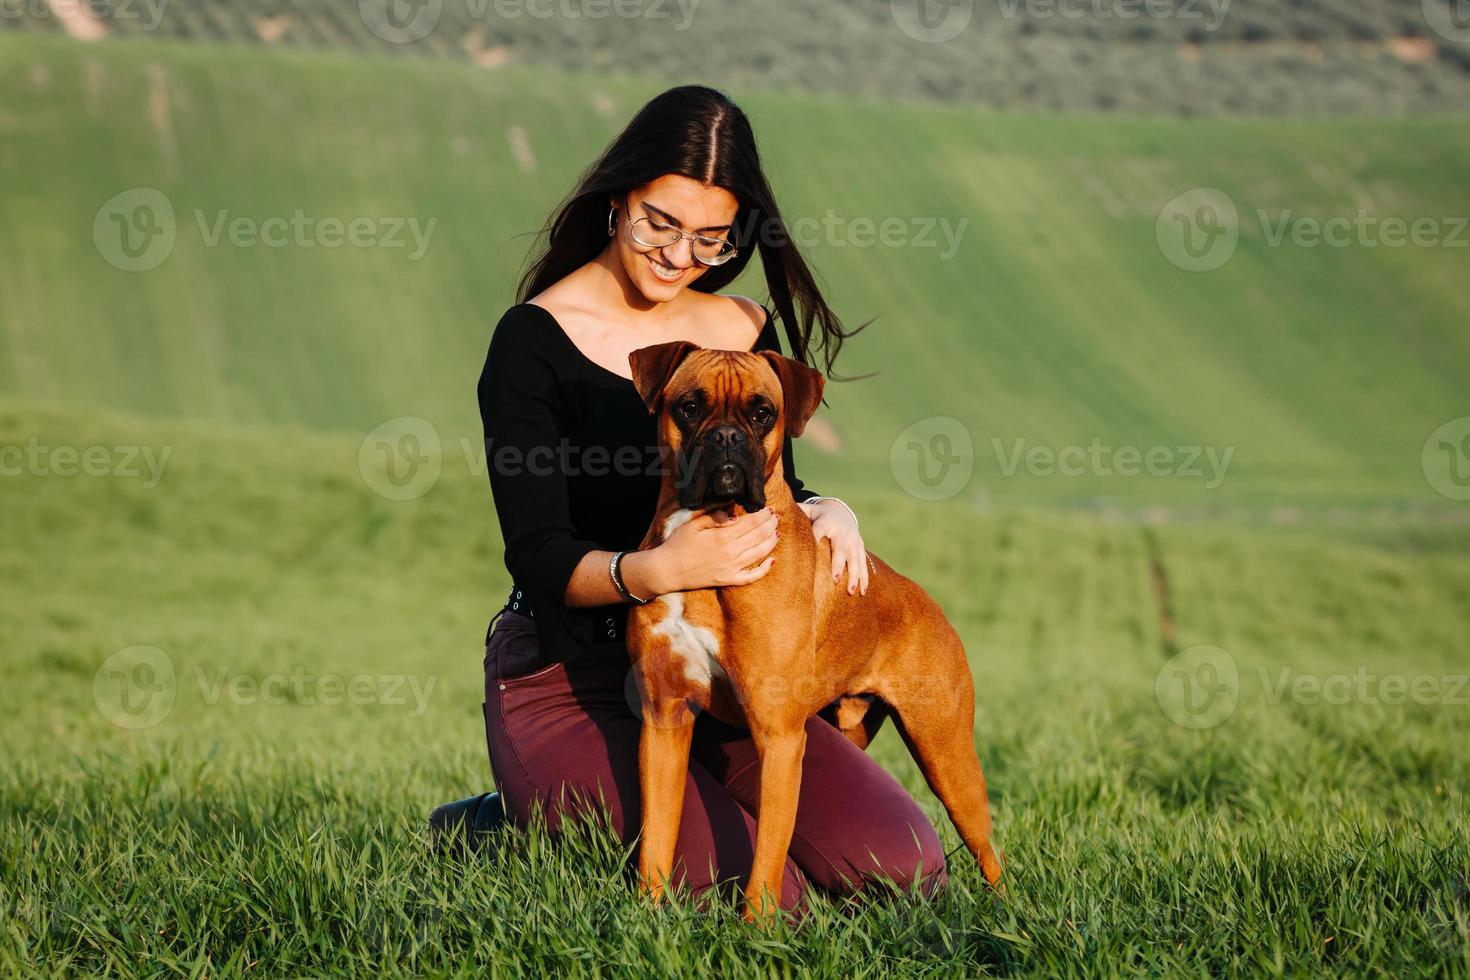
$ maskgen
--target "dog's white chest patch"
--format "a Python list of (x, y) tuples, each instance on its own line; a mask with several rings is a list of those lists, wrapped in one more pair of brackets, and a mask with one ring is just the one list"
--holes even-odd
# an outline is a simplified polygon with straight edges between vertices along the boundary
[(667, 615), (650, 631), (655, 635), (667, 638), (673, 653), (681, 662), (686, 680), (707, 688), (715, 672), (724, 673), (718, 662), (719, 646), (716, 636), (709, 629), (693, 625), (684, 616), (684, 594), (673, 593), (658, 598)]
[[(685, 597), (683, 593), (671, 593), (656, 600), (665, 608), (665, 617), (651, 630), (653, 634), (667, 638), (673, 653), (682, 663), (685, 677), (692, 682), (708, 688), (715, 672), (724, 673), (718, 662), (719, 644), (714, 632), (691, 623), (684, 617)], [(664, 540), (694, 516), (694, 511), (682, 509), (669, 516), (662, 531)]]
[(665, 542), (679, 528), (688, 522), (695, 514), (694, 510), (681, 509), (672, 513), (666, 520), (662, 529), (662, 537)]

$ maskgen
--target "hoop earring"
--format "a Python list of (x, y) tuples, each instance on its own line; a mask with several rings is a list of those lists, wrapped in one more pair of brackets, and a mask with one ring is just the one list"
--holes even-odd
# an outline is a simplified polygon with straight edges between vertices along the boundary
[(616, 224), (617, 208), (614, 207), (610, 210), (608, 222), (608, 236), (611, 237), (615, 236), (616, 232)]

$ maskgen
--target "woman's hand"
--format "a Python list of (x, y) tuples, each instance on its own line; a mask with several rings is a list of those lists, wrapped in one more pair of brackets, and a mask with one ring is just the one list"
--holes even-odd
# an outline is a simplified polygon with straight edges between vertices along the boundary
[(722, 511), (701, 513), (692, 518), (673, 532), (662, 544), (652, 550), (650, 580), (659, 594), (715, 587), (744, 585), (759, 580), (770, 570), (775, 557), (772, 553), (778, 539), (777, 516), (769, 507), (732, 518)]
[(834, 499), (824, 499), (799, 505), (813, 522), (813, 532), (816, 540), (830, 539), (832, 548), (832, 573), (834, 582), (840, 582), (844, 569), (847, 573), (847, 590), (849, 594), (860, 593), (864, 595), (868, 592), (870, 570), (865, 547), (855, 517), (846, 505)]

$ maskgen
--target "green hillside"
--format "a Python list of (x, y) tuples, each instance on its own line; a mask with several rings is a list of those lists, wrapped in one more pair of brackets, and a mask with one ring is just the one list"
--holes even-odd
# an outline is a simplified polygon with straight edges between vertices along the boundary
[[(636, 900), (626, 857), (604, 840), (551, 849), (538, 834), (507, 840), (496, 858), (467, 869), (431, 856), (422, 843), (423, 814), (434, 804), (491, 786), (482, 740), (479, 638), (507, 583), (481, 480), (450, 471), (420, 499), (391, 502), (368, 489), (383, 471), (359, 460), (356, 439), (0, 404), (0, 443), (113, 448), (114, 469), (88, 477), (36, 470), (0, 480), (0, 633), (8, 679), (0, 690), (0, 874), (6, 901), (0, 972), (139, 975), (140, 970), (195, 975), (443, 974), (664, 975), (866, 974), (1058, 976), (1115, 970), (1153, 975), (1312, 974), (1456, 975), (1468, 963), (1465, 894), (1470, 766), (1463, 643), (1470, 620), (1468, 532), (1372, 536), (1113, 526), (1066, 515), (1006, 514), (938, 522), (927, 505), (854, 495), (872, 548), (931, 589), (963, 636), (977, 676), (977, 732), (1010, 876), (1009, 897), (997, 902), (962, 856), (952, 858), (949, 889), (935, 904), (879, 903), (855, 915), (820, 901), (802, 930), (753, 938), (732, 908), (707, 917), (686, 906), (656, 916)], [(1173, 678), (1167, 652), (1200, 644), (1219, 649), (1235, 680), (1207, 728), (1183, 728), (1158, 694)], [(890, 726), (871, 748), (938, 820), (941, 812)], [(125, 473), (119, 447), (171, 451), (156, 481)], [(1170, 582), (1171, 643), (1152, 580), (1161, 566)]]
[(162, 39), (294, 49), (309, 48), (453, 60), (493, 72), (508, 65), (697, 77), (718, 85), (962, 103), (1014, 110), (1183, 115), (1257, 114), (1308, 115), (1339, 114), (1400, 115), (1464, 111), (1470, 99), (1470, 35), (1454, 0), (950, 0), (723, 0), (412, 0), (86, 0), (87, 16), (66, 21), (56, 11), (79, 6), (68, 0), (5, 0), (0, 3), (0, 30), (122, 39)]
[[(894, 488), (894, 443), (911, 422), (952, 416), (971, 438), (976, 472), (960, 499), (1202, 507), (1272, 503), (1444, 504), (1423, 477), (1419, 452), (1438, 425), (1464, 415), (1470, 344), (1466, 238), (1435, 247), (1304, 246), (1270, 240), (1280, 216), (1434, 219), (1447, 240), (1470, 205), (1462, 178), (1470, 159), (1470, 121), (1200, 121), (1020, 116), (736, 91), (752, 113), (787, 214), (821, 229), (812, 254), (845, 318), (878, 320), (851, 348), (846, 372), (881, 371), (875, 379), (831, 388), (828, 449), (805, 447), (801, 469), (829, 487)], [(364, 433), (388, 417), (428, 418), (447, 447), (479, 435), (471, 391), (492, 325), (506, 306), (533, 231), (579, 170), (657, 84), (510, 67), (493, 73), (441, 62), (159, 43), (94, 44), (0, 35), (0, 327), (0, 393), (34, 402), (82, 403), (153, 415)], [(1004, 473), (1016, 448), (1085, 446), (1234, 448), (1230, 468), (1216, 490), (1202, 478)], [(1186, 272), (1167, 259), (1158, 233), (1164, 204), (1195, 187), (1221, 188), (1238, 208), (1239, 247), (1216, 271)], [(316, 247), (231, 244), (230, 221), (294, 218), (362, 220), (400, 247)], [(156, 269), (124, 272), (117, 221), (144, 221), (135, 197), (104, 208), (117, 194), (153, 187), (174, 211), (175, 245)], [(897, 219), (895, 245), (870, 241), (884, 219)], [(403, 219), (430, 233), (420, 258)], [(964, 229), (950, 256), (940, 229)]]

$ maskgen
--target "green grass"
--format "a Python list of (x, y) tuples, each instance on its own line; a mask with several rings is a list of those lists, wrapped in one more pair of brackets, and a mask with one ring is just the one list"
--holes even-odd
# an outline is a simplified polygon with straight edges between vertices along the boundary
[[(857, 247), (844, 235), (811, 249), (838, 309), (851, 324), (878, 317), (842, 368), (878, 377), (831, 389), (828, 420), (842, 443), (838, 454), (803, 447), (802, 469), (827, 490), (894, 489), (888, 454), (904, 428), (931, 415), (957, 418), (975, 447), (967, 501), (1212, 509), (1274, 505), (1421, 507), (1443, 504), (1419, 471), (1419, 450), (1438, 425), (1467, 413), (1462, 365), (1470, 356), (1463, 248), (1308, 248), (1270, 245), (1255, 214), (1451, 218), (1470, 209), (1460, 180), (1470, 156), (1470, 124), (1463, 120), (1205, 121), (1025, 116), (737, 90), (753, 115), (775, 184), (791, 218), (968, 221), (953, 259), (937, 247)], [(324, 54), (135, 42), (94, 45), (0, 35), (0, 80), (8, 94), (0, 121), (0, 393), (44, 402), (88, 404), (147, 414), (364, 433), (384, 419), (408, 414), (432, 420), (447, 442), (479, 436), (471, 391), (494, 322), (507, 306), (533, 231), (581, 169), (658, 84), (644, 80)], [(395, 217), (437, 222), (421, 260), (395, 248), (209, 247), (202, 229), (222, 212), (259, 221), (300, 211), (313, 218)], [(1005, 474), (999, 460), (1016, 446), (1088, 447), (1096, 440), (1107, 447), (1206, 446), (1236, 452), (1219, 488), (1197, 479)], [(1166, 201), (1197, 185), (1224, 189), (1241, 212), (1240, 246), (1215, 272), (1186, 273), (1163, 258), (1155, 222)], [(177, 246), (163, 266), (125, 273), (102, 260), (91, 233), (96, 212), (116, 193), (138, 186), (162, 190), (178, 214)], [(739, 287), (763, 298), (761, 282), (748, 276)], [(519, 130), (534, 159), (512, 151)]]
[[(8, 676), (0, 697), (7, 752), (0, 764), (0, 875), (5, 903), (0, 972), (141, 975), (452, 973), (778, 975), (806, 968), (828, 975), (1285, 974), (1465, 975), (1470, 969), (1470, 849), (1467, 845), (1470, 709), (1464, 704), (1270, 703), (1276, 672), (1462, 677), (1470, 607), (1470, 532), (1402, 527), (1333, 534), (1104, 523), (1082, 516), (1019, 510), (977, 517), (960, 507), (855, 495), (871, 547), (931, 588), (965, 637), (978, 685), (977, 741), (987, 768), (1011, 891), (998, 901), (960, 855), (939, 901), (884, 900), (857, 911), (821, 903), (804, 928), (752, 934), (733, 908), (650, 910), (637, 900), (624, 854), (598, 834), (553, 849), (538, 833), (512, 840), (488, 863), (462, 866), (426, 854), (422, 821), (431, 805), (492, 785), (481, 745), (479, 638), (506, 585), (484, 481), (452, 465), (421, 499), (393, 503), (371, 492), (358, 466), (357, 440), (290, 429), (211, 426), (11, 403), (0, 410), (0, 445), (170, 448), (162, 480), (30, 473), (0, 479), (0, 627)], [(1178, 646), (1219, 645), (1239, 664), (1240, 705), (1222, 725), (1195, 732), (1169, 722), (1154, 695), (1166, 651), (1150, 564), (1155, 555), (1166, 569)], [(303, 696), (275, 705), (208, 695), (219, 676), (262, 678), (306, 674), (409, 676), (428, 692), (427, 703), (326, 705)], [(176, 670), (175, 707), (158, 725), (133, 732), (110, 722), (93, 682), (106, 657), (139, 644), (162, 649)], [(947, 847), (959, 844), (890, 728), (872, 747), (940, 823)]]
[[(1001, 902), (960, 859), (939, 901), (888, 900), (857, 910), (821, 903), (804, 928), (754, 935), (731, 908), (650, 910), (636, 899), (623, 853), (596, 834), (553, 848), (534, 830), (484, 864), (458, 865), (427, 854), (422, 829), (430, 806), (491, 786), (480, 719), (480, 636), (508, 586), (482, 467), (471, 386), (533, 229), (595, 151), (657, 85), (646, 80), (158, 43), (79, 44), (7, 34), (0, 46), (0, 660), (9, 670), (0, 694), (0, 974), (632, 973), (745, 975), (1202, 974), (1470, 975), (1469, 694), (1459, 684), (1470, 617), (1470, 526), (1421, 471), (1420, 450), (1438, 425), (1464, 415), (1467, 299), (1461, 250), (1271, 247), (1252, 214), (1462, 216), (1470, 126), (1461, 120), (1300, 122), (1045, 118), (743, 91), (789, 215), (970, 220), (953, 260), (927, 248), (818, 245), (812, 254), (849, 322), (879, 316), (842, 367), (875, 379), (832, 387), (826, 417), (842, 448), (801, 445), (807, 482), (853, 501), (871, 547), (931, 589), (964, 635), (977, 677), (977, 727), (1011, 884)], [(264, 217), (437, 218), (428, 250), (207, 247), (193, 214)], [(993, 440), (1001, 445), (1234, 448), (1219, 488), (1195, 478), (1002, 473)], [(1162, 204), (1195, 185), (1224, 188), (1243, 214), (1237, 253), (1217, 272), (1187, 274), (1164, 259), (1154, 234)], [(102, 203), (133, 186), (162, 190), (179, 215), (176, 249), (158, 269), (129, 274), (104, 261), (91, 232)], [(1155, 688), (1176, 650), (1227, 650), (1239, 703), (1220, 725), (1197, 731), (1171, 722)], [(369, 431), (399, 415), (425, 418), (440, 437), (442, 477), (414, 501), (386, 500)], [(147, 647), (174, 707), (153, 727), (125, 728), (109, 657)], [(924, 503), (910, 441), (931, 452), (934, 434), (969, 435), (971, 476), (948, 501)], [(872, 746), (958, 844), (891, 730)], [(94, 457), (113, 476), (62, 476), (58, 447)], [(1383, 703), (1386, 682), (1431, 683), (1427, 703)], [(1302, 680), (1350, 684), (1344, 704), (1290, 686)], [(326, 704), (321, 678), (357, 684), (358, 699)], [(959, 424), (901, 436), (912, 423), (937, 415)], [(167, 462), (152, 486), (136, 446)]]

